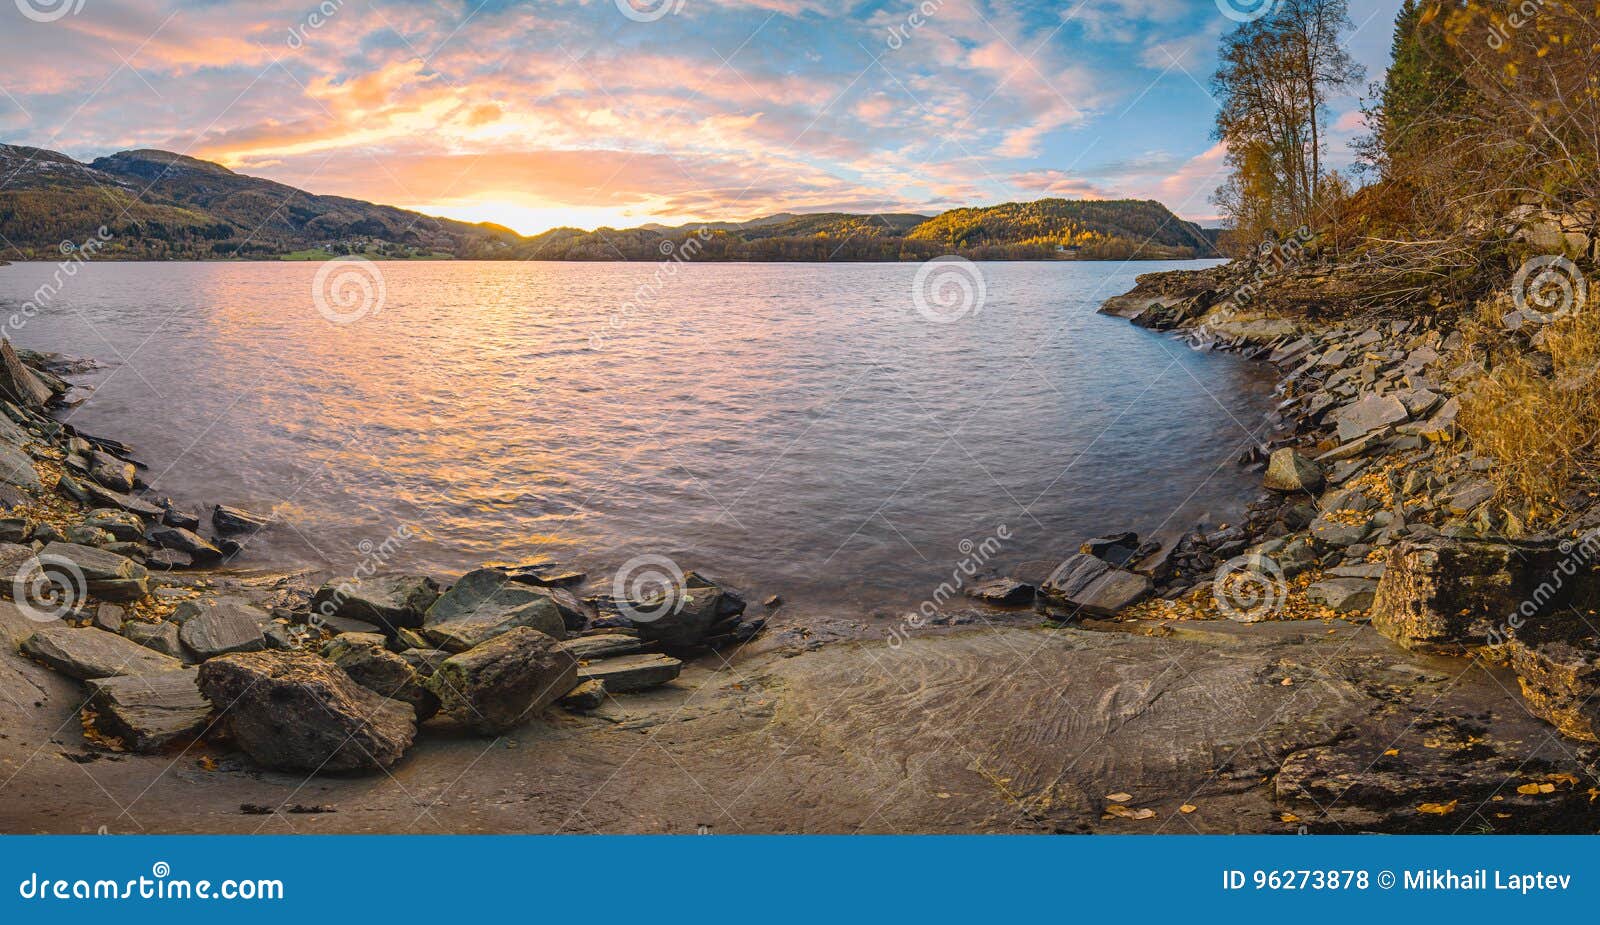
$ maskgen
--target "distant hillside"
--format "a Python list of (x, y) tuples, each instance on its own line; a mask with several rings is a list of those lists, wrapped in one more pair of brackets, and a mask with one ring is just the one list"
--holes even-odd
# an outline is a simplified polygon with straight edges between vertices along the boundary
[(1043, 201), (950, 211), (933, 217), (915, 214), (781, 213), (750, 221), (585, 231), (561, 227), (529, 238), (493, 224), (470, 224), (342, 197), (316, 195), (276, 182), (242, 175), (213, 163), (158, 150), (125, 151), (85, 164), (53, 151), (0, 144), (0, 233), (6, 258), (55, 259), (62, 241), (83, 241), (105, 225), (112, 241), (97, 252), (100, 259), (224, 259), (321, 258), (350, 252), (391, 258), (426, 257), (541, 260), (660, 260), (675, 253), (682, 259), (760, 261), (858, 261), (921, 260), (952, 253), (979, 259), (1176, 258), (1215, 255), (1212, 238), (1154, 201)]

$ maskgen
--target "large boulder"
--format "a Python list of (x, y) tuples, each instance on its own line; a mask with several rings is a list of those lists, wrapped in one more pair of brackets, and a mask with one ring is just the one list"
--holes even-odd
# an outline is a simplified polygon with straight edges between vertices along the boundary
[(565, 636), (565, 623), (558, 607), (546, 590), (511, 580), (501, 570), (486, 568), (468, 573), (434, 602), (427, 612), (422, 627), (423, 636), (434, 646), (453, 652), (464, 652), (516, 627), (532, 628), (558, 639)]
[(1590, 567), (1551, 542), (1498, 542), (1437, 537), (1403, 542), (1391, 550), (1372, 605), (1372, 624), (1384, 635), (1410, 650), (1457, 656), (1483, 646), (1501, 643), (1512, 635), (1535, 643), (1569, 634), (1573, 621), (1564, 616), (1569, 605), (1594, 601), (1596, 581)]
[(100, 732), (120, 740), (134, 752), (154, 752), (171, 745), (197, 737), (205, 730), (212, 705), (200, 694), (193, 669), (97, 679), (87, 682), (91, 694), (88, 704), (95, 726)]
[(439, 586), (430, 577), (394, 574), (331, 581), (322, 585), (313, 596), (311, 604), (314, 613), (323, 617), (344, 617), (393, 629), (421, 627), (429, 609), (440, 597)]
[(1068, 615), (1083, 613), (1095, 616), (1111, 616), (1146, 597), (1153, 591), (1154, 585), (1148, 577), (1113, 565), (1092, 555), (1080, 553), (1069, 558), (1056, 568), (1039, 590), (1048, 609)]
[(439, 701), (423, 684), (425, 678), (419, 675), (410, 660), (386, 649), (384, 636), (376, 634), (347, 633), (336, 637), (323, 647), (323, 656), (342, 669), (357, 683), (383, 696), (405, 702), (413, 707), (418, 723), (425, 721), (438, 713)]
[(515, 627), (467, 651), (455, 655), (440, 664), (426, 683), (452, 718), (482, 734), (494, 735), (515, 728), (572, 690), (578, 683), (578, 661), (555, 638), (529, 627)]
[(64, 581), (74, 571), (84, 579), (88, 593), (100, 599), (117, 602), (136, 600), (148, 594), (148, 570), (128, 557), (97, 548), (62, 542), (51, 542), (38, 555), (47, 573), (62, 575)]
[(394, 764), (411, 744), (416, 732), (415, 714), (409, 705), (382, 696), (356, 683), (342, 670), (311, 653), (267, 651), (225, 655), (208, 661), (199, 670), (199, 689), (218, 712), (236, 744), (258, 764), (268, 768), (302, 772), (345, 773), (371, 772)]
[(184, 666), (181, 661), (109, 632), (93, 627), (75, 628), (63, 625), (53, 625), (36, 630), (21, 644), (22, 653), (63, 674), (82, 680), (180, 670)]

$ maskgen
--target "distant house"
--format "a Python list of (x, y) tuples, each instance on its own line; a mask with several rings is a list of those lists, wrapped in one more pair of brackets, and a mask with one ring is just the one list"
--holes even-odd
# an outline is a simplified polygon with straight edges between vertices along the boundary
[(1057, 245), (1055, 250), (1058, 255), (1064, 257), (1078, 257), (1080, 248), (1073, 246)]

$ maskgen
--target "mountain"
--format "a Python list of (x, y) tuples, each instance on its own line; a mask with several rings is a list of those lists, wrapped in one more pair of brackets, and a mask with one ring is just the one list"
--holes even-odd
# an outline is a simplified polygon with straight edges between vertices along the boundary
[(106, 227), (110, 241), (96, 252), (100, 259), (228, 259), (315, 258), (354, 253), (393, 258), (434, 256), (468, 259), (574, 260), (640, 260), (857, 261), (922, 260), (949, 253), (984, 259), (1167, 258), (1215, 256), (1214, 238), (1154, 201), (1074, 201), (1055, 199), (952, 211), (931, 217), (919, 214), (781, 213), (745, 222), (717, 222), (588, 231), (560, 227), (528, 238), (493, 223), (471, 224), (343, 197), (317, 195), (276, 182), (243, 175), (211, 162), (157, 150), (126, 150), (85, 164), (57, 152), (0, 143), (0, 254), (19, 259), (54, 259), (64, 241), (82, 241)]

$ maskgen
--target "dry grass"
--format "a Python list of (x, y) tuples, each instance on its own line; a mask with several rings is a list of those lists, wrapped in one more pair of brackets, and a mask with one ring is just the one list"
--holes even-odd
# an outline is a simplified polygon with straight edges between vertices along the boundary
[(1489, 304), (1466, 332), (1478, 355), (1488, 357), (1491, 371), (1474, 382), (1462, 399), (1460, 423), (1479, 451), (1494, 458), (1498, 464), (1491, 473), (1504, 496), (1528, 503), (1531, 515), (1555, 514), (1576, 480), (1600, 462), (1600, 310), (1592, 298), (1587, 306), (1547, 326), (1535, 342), (1543, 351), (1531, 351), (1500, 329), (1499, 314), (1510, 306), (1501, 301)]

